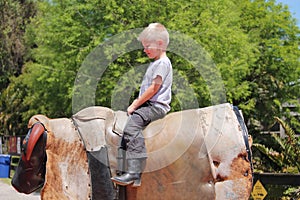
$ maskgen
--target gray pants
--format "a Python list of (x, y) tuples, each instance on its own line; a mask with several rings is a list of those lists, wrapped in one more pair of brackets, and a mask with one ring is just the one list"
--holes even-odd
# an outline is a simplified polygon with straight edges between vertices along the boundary
[(143, 159), (147, 158), (147, 154), (146, 149), (144, 137), (142, 133), (143, 130), (149, 123), (161, 118), (162, 118), (166, 115), (162, 108), (156, 107), (150, 102), (146, 102), (129, 116), (128, 120), (123, 132), (124, 132), (121, 142), (121, 148), (126, 151), (126, 159)]

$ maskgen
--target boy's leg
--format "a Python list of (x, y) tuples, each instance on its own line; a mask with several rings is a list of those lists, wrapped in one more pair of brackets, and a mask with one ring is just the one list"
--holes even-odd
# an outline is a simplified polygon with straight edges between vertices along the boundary
[(112, 178), (112, 180), (118, 184), (122, 185), (126, 185), (130, 184), (134, 182), (134, 186), (139, 186), (140, 182), (141, 174), (144, 169), (145, 165), (145, 161), (147, 157), (147, 155), (144, 138), (142, 134), (142, 131), (149, 123), (165, 116), (165, 113), (159, 108), (152, 106), (148, 106), (144, 107), (141, 107), (130, 116), (124, 130), (124, 134), (122, 139), (122, 143), (126, 143), (126, 156), (128, 167), (128, 172), (120, 176)]
[(147, 154), (146, 150), (144, 137), (142, 133), (142, 131), (149, 123), (161, 118), (165, 117), (165, 112), (161, 109), (152, 105), (148, 104), (147, 106), (143, 106), (138, 109), (130, 116), (126, 126), (125, 125), (124, 132), (124, 138), (126, 145), (126, 151), (127, 159), (133, 159), (135, 158), (140, 159), (147, 158)]
[(126, 154), (127, 168), (126, 173), (115, 177), (111, 178), (111, 180), (118, 184), (123, 186), (131, 184), (136, 182), (140, 184), (141, 172), (142, 174), (144, 164), (147, 156), (146, 151), (144, 138), (142, 134), (142, 130), (144, 127), (144, 121), (138, 114), (134, 113), (129, 117), (123, 132), (124, 132), (121, 143), (121, 147), (125, 150)]
[(144, 129), (146, 123), (145, 122), (141, 116), (135, 113), (133, 113), (129, 118), (127, 123), (124, 129), (124, 133), (123, 140), (126, 145), (126, 158), (128, 159), (132, 159), (136, 158), (138, 159), (142, 158), (146, 158), (147, 156), (144, 138), (142, 134), (142, 130)]

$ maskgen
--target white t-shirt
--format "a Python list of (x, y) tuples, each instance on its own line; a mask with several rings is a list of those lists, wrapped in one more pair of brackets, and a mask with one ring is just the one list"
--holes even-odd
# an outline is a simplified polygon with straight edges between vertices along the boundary
[(148, 88), (152, 83), (155, 78), (159, 75), (162, 79), (162, 84), (159, 90), (153, 97), (148, 100), (152, 102), (153, 102), (155, 106), (157, 106), (163, 109), (166, 113), (171, 110), (170, 109), (171, 95), (172, 95), (171, 91), (173, 75), (172, 70), (172, 65), (168, 57), (163, 57), (153, 62), (149, 65), (145, 74), (143, 78), (142, 84), (140, 89), (139, 96), (141, 96)]

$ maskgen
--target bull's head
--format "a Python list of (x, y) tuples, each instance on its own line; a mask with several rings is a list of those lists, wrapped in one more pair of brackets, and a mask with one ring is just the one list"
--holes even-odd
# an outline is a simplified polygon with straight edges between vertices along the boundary
[(45, 148), (46, 148), (47, 132), (43, 124), (39, 122), (32, 124), (29, 130), (27, 135), (24, 140), (22, 146), (22, 154), (20, 159), (19, 164), (13, 177), (12, 182), (13, 187), (18, 191), (22, 193), (28, 194), (33, 192), (39, 189), (43, 186), (45, 182), (46, 164), (46, 160), (47, 160)]

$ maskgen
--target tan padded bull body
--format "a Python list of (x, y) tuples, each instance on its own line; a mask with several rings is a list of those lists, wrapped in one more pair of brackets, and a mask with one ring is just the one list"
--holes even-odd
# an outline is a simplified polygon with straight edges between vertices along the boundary
[[(146, 139), (146, 145), (148, 153), (147, 165), (142, 177), (142, 186), (137, 188), (127, 187), (127, 199), (133, 200), (152, 199), (176, 200), (207, 199), (248, 199), (252, 186), (252, 174), (241, 127), (230, 104), (223, 104), (205, 108), (182, 111), (168, 114), (165, 118), (151, 123), (143, 132)], [(110, 166), (113, 173), (116, 168), (117, 149), (122, 128), (126, 121), (126, 112), (115, 112), (107, 108), (94, 106), (83, 110), (74, 115), (73, 118), (80, 129), (81, 135), (79, 135), (71, 119), (47, 119), (49, 134), (47, 144), (47, 153), (48, 157), (46, 179), (46, 184), (42, 192), (42, 199), (82, 199), (89, 199), (91, 193), (89, 171), (85, 150), (94, 151), (104, 145), (108, 147)], [(93, 130), (89, 129), (86, 127), (93, 127)]]

